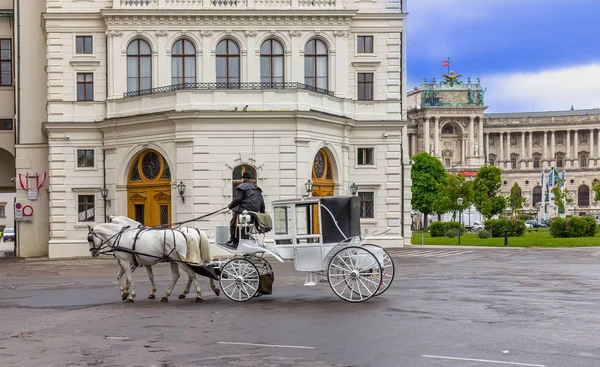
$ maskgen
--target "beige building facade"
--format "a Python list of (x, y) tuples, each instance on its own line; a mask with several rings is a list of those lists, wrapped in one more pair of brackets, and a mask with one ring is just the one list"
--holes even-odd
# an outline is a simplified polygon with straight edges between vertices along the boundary
[(479, 167), (485, 164), (497, 166), (503, 170), (501, 191), (503, 195), (508, 195), (514, 183), (518, 184), (523, 195), (527, 200), (523, 208), (525, 213), (545, 218), (557, 216), (556, 208), (546, 201), (545, 208), (542, 185), (547, 183), (550, 168), (556, 168), (559, 173), (565, 172), (565, 186), (574, 202), (566, 207), (566, 215), (587, 214), (597, 216), (600, 212), (600, 205), (593, 200), (591, 184), (600, 175), (600, 109), (510, 113), (485, 113), (485, 89), (478, 78), (475, 83), (469, 78), (465, 81), (451, 70), (440, 82), (425, 79), (421, 86), (408, 93), (410, 155), (425, 151), (439, 158), (448, 171), (455, 174), (459, 172), (468, 177), (473, 177)]
[[(293, 0), (278, 2), (251, 0), (240, 2), (149, 0), (53, 0), (29, 2), (9, 1), (14, 13), (15, 81), (15, 124), (16, 200), (35, 209), (29, 219), (18, 222), (17, 256), (88, 257), (87, 227), (105, 220), (106, 215), (125, 215), (152, 226), (191, 219), (227, 206), (243, 172), (249, 171), (264, 192), (267, 208), (272, 200), (305, 196), (307, 180), (312, 184), (311, 196), (351, 195), (353, 188), (362, 200), (362, 231), (384, 246), (400, 246), (410, 241), (410, 172), (408, 151), (402, 142), (407, 140), (405, 31), (405, 3), (397, 1)], [(223, 215), (193, 224), (213, 238), (215, 225), (227, 225), (230, 217)], [(18, 180), (25, 176), (25, 188)]]

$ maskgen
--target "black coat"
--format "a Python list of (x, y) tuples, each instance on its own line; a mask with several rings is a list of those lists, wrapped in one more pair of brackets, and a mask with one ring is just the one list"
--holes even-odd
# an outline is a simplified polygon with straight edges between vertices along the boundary
[(246, 181), (239, 185), (236, 189), (234, 197), (228, 208), (233, 209), (234, 213), (240, 213), (244, 210), (265, 213), (265, 206), (262, 191), (257, 185), (250, 181)]

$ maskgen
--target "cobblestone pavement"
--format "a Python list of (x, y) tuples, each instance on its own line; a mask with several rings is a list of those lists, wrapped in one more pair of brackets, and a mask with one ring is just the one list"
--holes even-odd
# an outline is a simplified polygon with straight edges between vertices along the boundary
[[(336, 298), (326, 282), (304, 288), (304, 274), (294, 271), (293, 264), (271, 261), (276, 273), (274, 294), (260, 297), (245, 303), (237, 303), (212, 293), (205, 277), (201, 282), (205, 302), (194, 302), (194, 291), (185, 299), (177, 299), (188, 277), (183, 274), (168, 303), (146, 299), (150, 286), (145, 270), (140, 268), (133, 274), (138, 294), (135, 303), (122, 303), (116, 281), (117, 267), (112, 258), (39, 261), (24, 261), (7, 258), (0, 259), (0, 366), (15, 366), (399, 366), (597, 366), (600, 359), (600, 312), (600, 249), (500, 249), (415, 247), (390, 250), (397, 267), (395, 281), (386, 293), (361, 304), (351, 304)], [(168, 285), (171, 275), (166, 263), (155, 267), (159, 299)]]

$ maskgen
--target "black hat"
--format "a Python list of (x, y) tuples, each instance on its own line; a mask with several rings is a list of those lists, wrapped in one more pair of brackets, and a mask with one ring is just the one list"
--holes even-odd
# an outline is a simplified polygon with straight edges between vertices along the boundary
[(251, 174), (247, 171), (246, 171), (242, 174), (242, 178), (245, 178), (252, 179), (252, 178)]

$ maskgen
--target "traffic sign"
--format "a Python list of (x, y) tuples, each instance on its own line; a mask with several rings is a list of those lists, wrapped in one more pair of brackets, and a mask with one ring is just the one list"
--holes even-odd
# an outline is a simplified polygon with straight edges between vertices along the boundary
[(23, 207), (22, 212), (23, 216), (28, 217), (30, 217), (33, 213), (33, 208), (29, 205), (27, 205)]
[(17, 202), (15, 205), (15, 221), (22, 221), (23, 219), (23, 211), (22, 204)]

